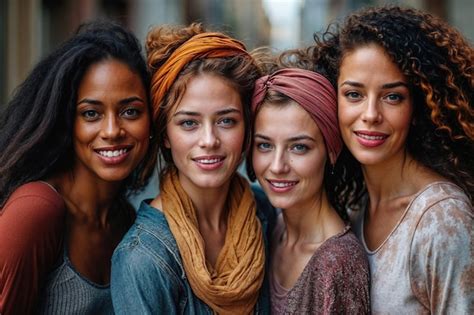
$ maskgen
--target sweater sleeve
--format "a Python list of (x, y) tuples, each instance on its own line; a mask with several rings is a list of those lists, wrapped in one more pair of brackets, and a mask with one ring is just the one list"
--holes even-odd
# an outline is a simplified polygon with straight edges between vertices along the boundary
[(473, 210), (471, 205), (459, 199), (449, 198), (435, 204), (425, 211), (418, 224), (413, 239), (410, 254), (410, 276), (412, 289), (416, 297), (433, 314), (469, 314), (474, 310), (474, 298), (473, 289), (474, 269), (472, 263), (474, 259), (473, 250)]
[(7, 201), (4, 208), (0, 212), (0, 313), (4, 315), (15, 314), (30, 314), (35, 311), (38, 300), (39, 291), (47, 275), (52, 269), (58, 258), (62, 248), (62, 236), (64, 221), (64, 204), (61, 197), (44, 183), (37, 182), (24, 185), (17, 189)]

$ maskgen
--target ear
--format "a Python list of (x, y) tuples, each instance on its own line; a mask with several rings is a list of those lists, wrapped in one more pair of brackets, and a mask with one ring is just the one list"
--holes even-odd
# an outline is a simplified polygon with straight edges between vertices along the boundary
[(165, 135), (164, 140), (164, 146), (168, 149), (172, 148), (171, 147), (169, 140), (167, 136), (168, 135)]
[(334, 166), (336, 162), (336, 154), (335, 156), (334, 152), (329, 152), (329, 153), (328, 157), (329, 156), (330, 163), (334, 168)]

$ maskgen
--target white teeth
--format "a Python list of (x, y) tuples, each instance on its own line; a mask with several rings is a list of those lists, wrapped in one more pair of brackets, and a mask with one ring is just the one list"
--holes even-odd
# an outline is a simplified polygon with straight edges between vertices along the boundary
[(121, 149), (119, 150), (103, 150), (99, 151), (99, 154), (105, 157), (117, 157), (126, 153), (127, 151), (127, 149)]
[(215, 159), (201, 159), (196, 161), (203, 164), (211, 164), (216, 163), (220, 161), (221, 160), (217, 158)]
[(297, 183), (295, 182), (277, 182), (271, 181), (271, 184), (276, 187), (279, 188), (283, 188), (293, 186)]
[(360, 133), (356, 134), (363, 139), (372, 140), (382, 140), (386, 137), (384, 136), (373, 136)]

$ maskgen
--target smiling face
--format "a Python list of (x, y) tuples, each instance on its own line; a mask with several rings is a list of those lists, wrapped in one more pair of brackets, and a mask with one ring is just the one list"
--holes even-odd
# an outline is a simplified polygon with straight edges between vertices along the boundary
[(392, 161), (399, 161), (404, 158), (407, 134), (409, 130), (413, 109), (412, 98), (406, 77), (380, 46), (373, 44), (357, 48), (344, 56), (340, 69), (340, 74), (338, 80), (338, 111), (339, 123), (343, 140), (356, 159), (363, 165), (377, 165), (382, 163), (386, 164)]
[(272, 104), (264, 103), (256, 115), (253, 152), (253, 167), (258, 180), (273, 206), (284, 209), (299, 207), (307, 208), (317, 199), (323, 188), (324, 169), (327, 157), (327, 153), (323, 137), (317, 125), (307, 112), (296, 103), (292, 102), (286, 104)]
[(196, 191), (208, 189), (226, 189), (241, 160), (245, 131), (244, 117), (240, 95), (227, 79), (208, 74), (201, 74), (190, 79), (187, 85), (186, 90), (180, 102), (172, 112), (167, 125), (165, 146), (170, 149), (173, 161), (178, 171), (181, 184), (186, 191), (192, 190)]
[(75, 154), (75, 172), (84, 170), (92, 176), (105, 181), (114, 182), (126, 179), (143, 158), (147, 151), (149, 140), (150, 122), (145, 89), (139, 75), (131, 71), (127, 65), (119, 61), (113, 59), (99, 62), (90, 66), (85, 73), (78, 89), (76, 112), (74, 124), (73, 139)]

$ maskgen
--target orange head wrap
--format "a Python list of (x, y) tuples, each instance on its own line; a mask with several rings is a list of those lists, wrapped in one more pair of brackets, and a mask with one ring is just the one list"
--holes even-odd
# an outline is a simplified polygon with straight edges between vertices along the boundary
[(185, 42), (175, 50), (162, 66), (153, 74), (151, 82), (151, 93), (153, 116), (153, 120), (156, 120), (160, 111), (160, 106), (166, 94), (175, 81), (179, 74), (188, 63), (196, 59), (203, 58), (212, 58), (227, 57), (239, 55), (248, 55), (244, 44), (221, 33), (212, 33), (208, 32), (195, 35)]

